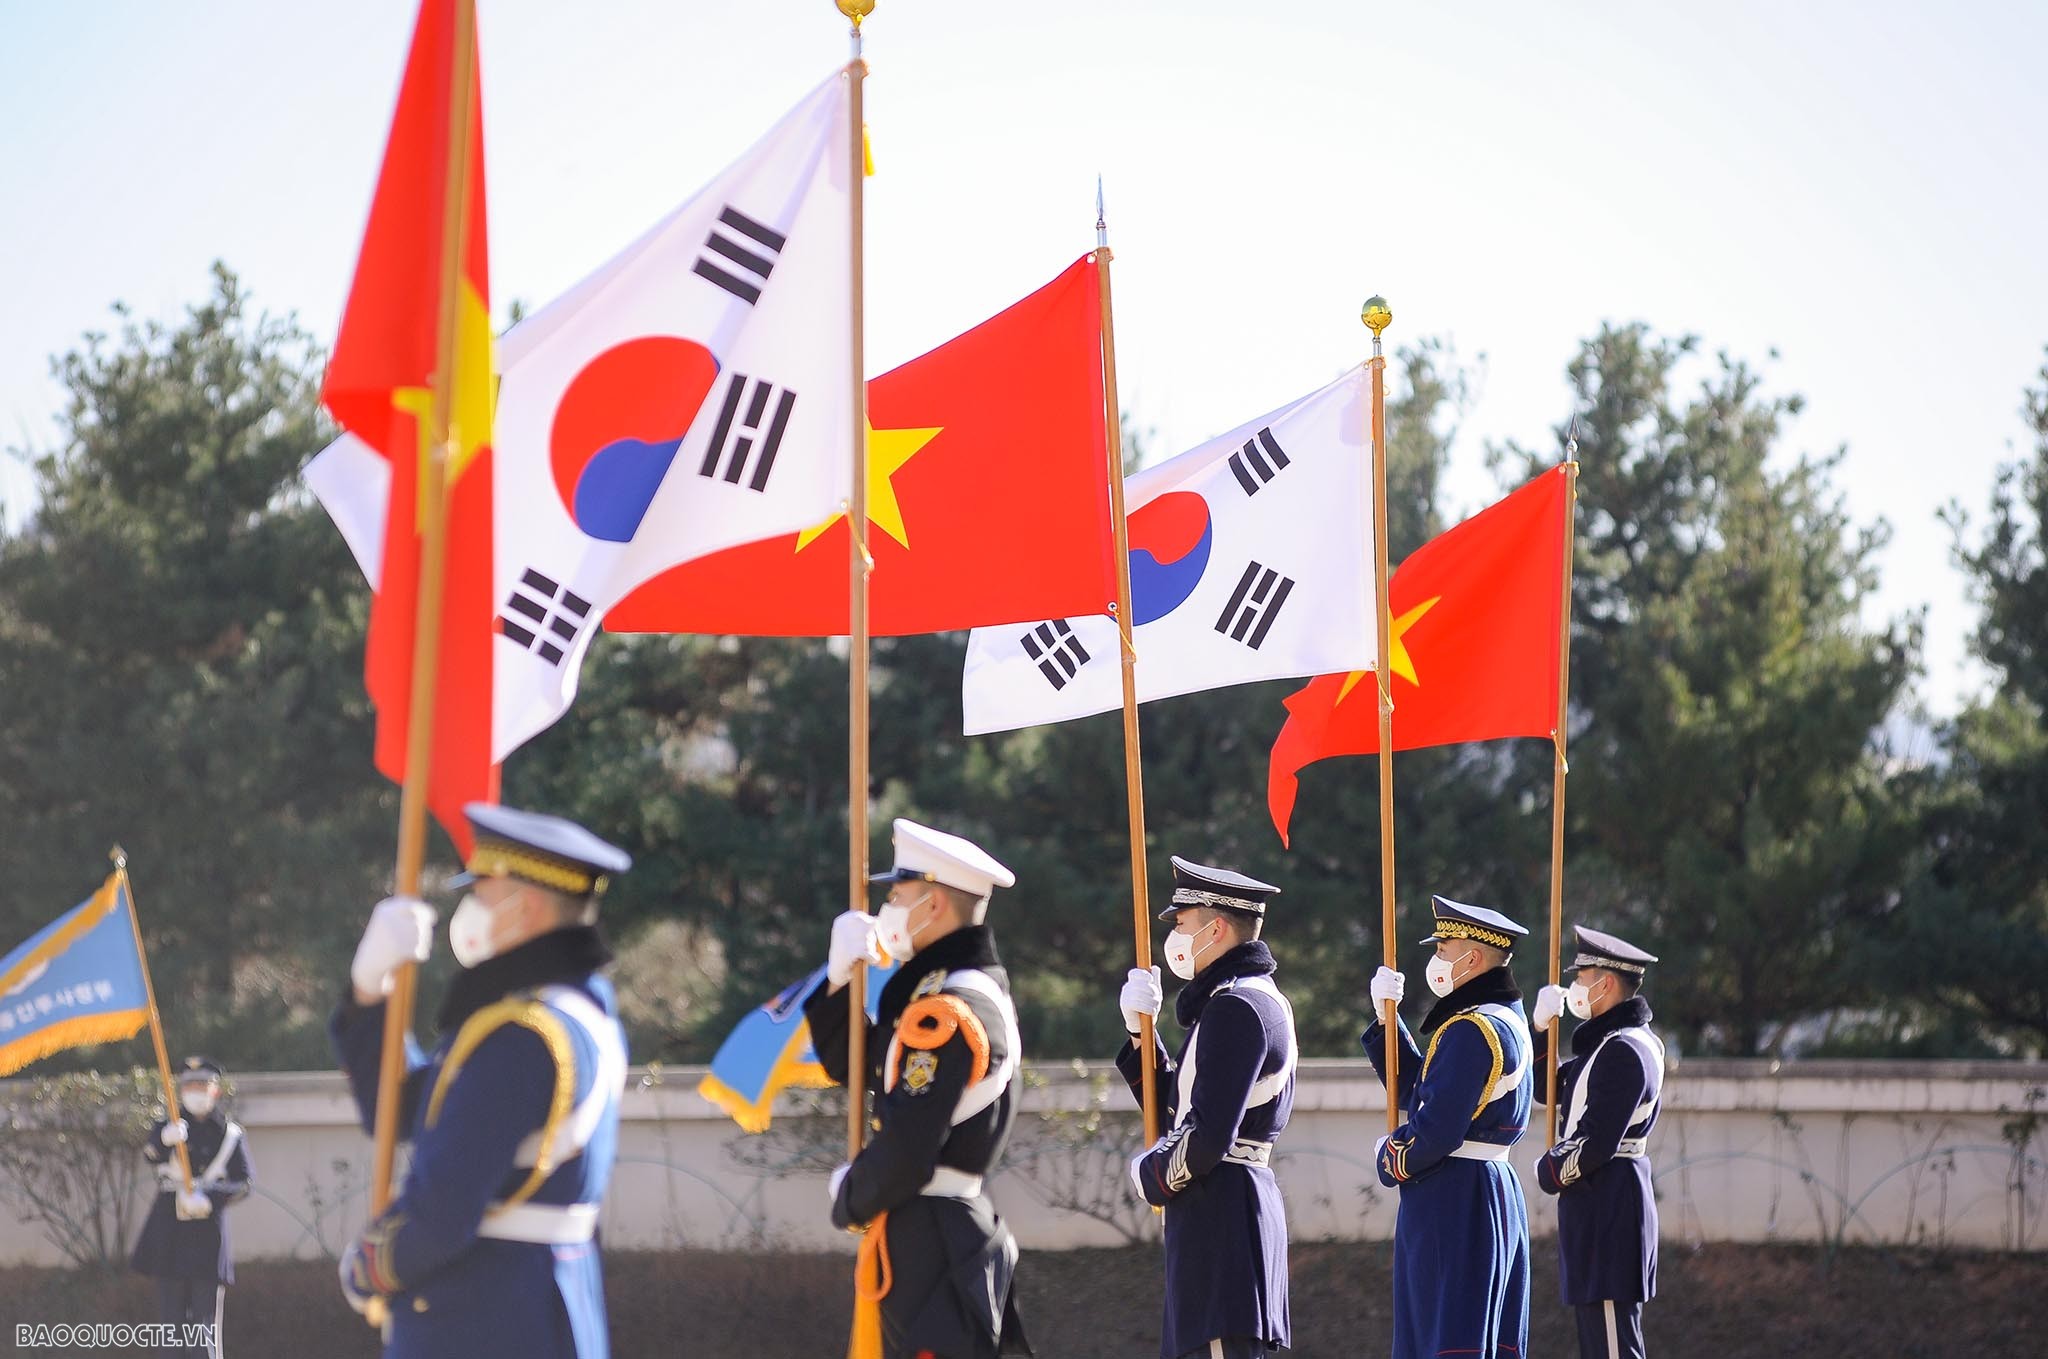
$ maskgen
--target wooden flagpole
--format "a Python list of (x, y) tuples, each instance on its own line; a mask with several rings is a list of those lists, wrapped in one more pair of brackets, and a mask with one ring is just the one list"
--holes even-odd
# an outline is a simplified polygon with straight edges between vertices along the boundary
[[(836, 6), (851, 22), (852, 57), (845, 71), (849, 84), (849, 220), (850, 268), (852, 491), (848, 509), (850, 588), (849, 635), (849, 806), (848, 877), (850, 909), (865, 912), (868, 904), (869, 664), (869, 575), (873, 563), (867, 547), (867, 414), (864, 369), (864, 181), (866, 165), (863, 90), (867, 68), (862, 56), (862, 19), (873, 10), (873, 0), (835, 0)], [(856, 961), (848, 984), (847, 1161), (858, 1156), (864, 1141), (867, 1089), (866, 964)]]
[[(127, 874), (127, 859), (124, 850), (117, 845), (110, 852), (123, 898), (127, 905), (135, 947), (144, 982), (148, 1020), (167, 1108), (167, 1121), (179, 1118), (179, 1103), (146, 953), (139, 930), (133, 890)], [(188, 1146), (182, 1142), (175, 1149), (182, 1174), (184, 1190), (189, 1193), (194, 1187)]]
[[(467, 228), (470, 115), (475, 83), (475, 18), (473, 0), (463, 0), (455, 6), (455, 29), (452, 47), (448, 170), (444, 184), (440, 268), (438, 354), (431, 390), (430, 426), (422, 443), (418, 507), (422, 538), (411, 679), (408, 697), (406, 766), (401, 795), (394, 887), (396, 895), (417, 897), (424, 857), (446, 554), (445, 474), (459, 435), (452, 416), (452, 389), (457, 353), (460, 275)], [(370, 1205), (373, 1218), (390, 1203), (406, 1065), (405, 1040), (411, 1028), (417, 977), (417, 966), (409, 962), (396, 969), (386, 1008), (380, 1064)]]
[[(1375, 585), (1377, 642), (1375, 671), (1379, 700), (1378, 759), (1383, 961), (1387, 968), (1397, 967), (1392, 751), (1392, 702), (1390, 678), (1390, 630), (1386, 444), (1384, 385), (1385, 362), (1380, 339), (1393, 317), (1383, 297), (1375, 296), (1365, 304), (1362, 319), (1373, 335), (1373, 353), (1370, 362)], [(1383, 1011), (1388, 1133), (1398, 1127), (1398, 1007), (1390, 1000)]]
[[(1152, 955), (1142, 767), (1135, 672), (1136, 654), (1134, 646), (1120, 410), (1116, 371), (1110, 265), (1113, 257), (1108, 245), (1101, 185), (1098, 179), (1096, 264), (1099, 284), (1107, 457), (1116, 564), (1116, 609), (1120, 640), (1124, 742), (1136, 964), (1141, 970), (1151, 966)], [(1149, 1147), (1160, 1135), (1153, 1017), (1141, 1018), (1142, 1101), (1144, 1136)]]
[[(1554, 748), (1553, 809), (1551, 836), (1549, 978), (1551, 986), (1561, 983), (1562, 876), (1566, 781), (1568, 773), (1567, 733), (1575, 537), (1577, 465), (1574, 417), (1567, 444), (1565, 521), (1560, 621), (1558, 694), (1556, 724), (1552, 733)], [(1558, 1113), (1559, 1019), (1553, 1018), (1550, 1024), (1547, 1067), (1547, 1146), (1557, 1143)]]

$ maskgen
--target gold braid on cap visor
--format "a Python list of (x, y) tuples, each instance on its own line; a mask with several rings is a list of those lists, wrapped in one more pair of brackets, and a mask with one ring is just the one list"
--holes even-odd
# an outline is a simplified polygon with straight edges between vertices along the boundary
[(587, 869), (504, 842), (480, 842), (464, 867), (478, 877), (514, 877), (576, 896), (600, 896), (608, 885), (608, 878), (602, 874), (593, 876)]
[(1511, 949), (1513, 945), (1512, 937), (1504, 933), (1458, 920), (1437, 919), (1434, 934), (1442, 939), (1471, 939), (1500, 949)]

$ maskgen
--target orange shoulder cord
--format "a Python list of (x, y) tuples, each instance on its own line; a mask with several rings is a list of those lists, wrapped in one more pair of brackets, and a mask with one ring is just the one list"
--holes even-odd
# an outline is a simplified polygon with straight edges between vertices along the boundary
[[(958, 1034), (965, 1039), (972, 1058), (969, 1086), (986, 1078), (990, 1058), (988, 1033), (973, 1009), (960, 997), (939, 993), (918, 999), (904, 1011), (895, 1033), (905, 1051), (936, 1051)], [(886, 1211), (870, 1222), (859, 1245), (856, 1261), (854, 1324), (848, 1352), (849, 1359), (882, 1359), (880, 1304), (893, 1287), (893, 1273), (886, 1245)], [(887, 1073), (887, 1089), (893, 1089), (899, 1074), (893, 1070)]]

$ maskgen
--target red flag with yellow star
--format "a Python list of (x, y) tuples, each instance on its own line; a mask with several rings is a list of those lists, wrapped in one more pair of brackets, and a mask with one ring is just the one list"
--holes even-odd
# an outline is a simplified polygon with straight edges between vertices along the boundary
[[(1570, 508), (1567, 469), (1560, 465), (1426, 544), (1403, 562), (1389, 583), (1393, 745), (1396, 750), (1504, 738), (1550, 736), (1556, 723), (1565, 541)], [(1289, 715), (1272, 749), (1269, 766), (1268, 810), (1286, 844), (1301, 769), (1324, 758), (1378, 753), (1377, 688), (1370, 671), (1319, 676), (1285, 700)]]
[[(902, 635), (1106, 612), (1115, 598), (1114, 551), (1109, 504), (1098, 275), (1092, 256), (1084, 256), (1054, 280), (982, 325), (869, 382), (869, 524), (871, 628), (876, 635)], [(679, 565), (647, 582), (613, 608), (604, 625), (611, 631), (799, 636), (842, 635), (848, 630), (847, 525), (843, 515), (807, 530), (726, 550)]]
[[(477, 75), (473, 0), (422, 0), (354, 279), (322, 387), (322, 399), (344, 429), (384, 460), (369, 473), (388, 480), (382, 541), (365, 658), (366, 688), (377, 709), (376, 766), (395, 782), (405, 778), (423, 529), (418, 493), (422, 461), (431, 441), (432, 388), (442, 346), (443, 243), (451, 191), (460, 205), (452, 372), (448, 376), (449, 426), (456, 445), (445, 467), (446, 565), (442, 593), (429, 801), (438, 819), (465, 853), (471, 836), (461, 808), (470, 801), (495, 799), (496, 773), (490, 757), (493, 617), (492, 582), (491, 352), (480, 80)], [(457, 155), (452, 124), (457, 99), (465, 100), (466, 144)]]

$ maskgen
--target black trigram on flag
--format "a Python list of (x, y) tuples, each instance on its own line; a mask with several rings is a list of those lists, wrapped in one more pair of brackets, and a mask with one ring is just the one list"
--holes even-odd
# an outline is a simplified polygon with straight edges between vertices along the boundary
[(741, 481), (752, 491), (764, 491), (798, 396), (787, 388), (779, 390), (767, 381), (735, 372), (731, 375), (711, 438), (700, 467), (700, 475), (740, 485)]
[(1215, 625), (1215, 630), (1256, 650), (1261, 646), (1296, 582), (1253, 560), (1247, 567)]
[(705, 244), (706, 253), (698, 258), (693, 267), (695, 273), (749, 304), (757, 302), (781, 251), (788, 242), (784, 235), (728, 206), (723, 209)]
[(1063, 619), (1046, 622), (1020, 636), (1020, 642), (1027, 655), (1034, 661), (1056, 691), (1062, 689), (1091, 658), (1068, 622)]
[(559, 664), (590, 617), (592, 604), (535, 570), (527, 569), (507, 601), (505, 610), (498, 620), (504, 635), (553, 664)]
[(1268, 427), (1260, 429), (1254, 437), (1246, 441), (1241, 450), (1231, 455), (1227, 462), (1247, 496), (1254, 495), (1291, 463)]

